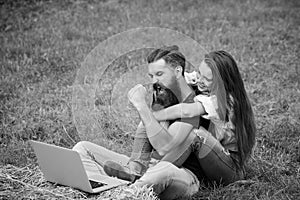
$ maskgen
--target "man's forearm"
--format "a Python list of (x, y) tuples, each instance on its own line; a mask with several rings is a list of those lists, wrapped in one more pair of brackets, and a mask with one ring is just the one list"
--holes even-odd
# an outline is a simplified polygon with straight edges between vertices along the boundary
[(156, 120), (148, 106), (145, 104), (146, 105), (137, 106), (137, 110), (145, 126), (148, 138), (150, 141), (153, 147), (159, 152), (159, 150), (164, 148), (171, 140), (172, 142), (173, 137), (165, 128), (161, 126), (159, 122)]
[(164, 109), (153, 112), (154, 117), (159, 121), (172, 120), (176, 119), (181, 118), (181, 104), (177, 104)]

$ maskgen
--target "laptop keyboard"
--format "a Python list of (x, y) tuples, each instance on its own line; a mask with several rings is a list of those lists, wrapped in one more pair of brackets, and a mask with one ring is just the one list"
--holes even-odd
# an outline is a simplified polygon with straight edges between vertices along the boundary
[(92, 188), (92, 189), (100, 187), (107, 185), (108, 184), (103, 183), (90, 180), (89, 179), (90, 184)]

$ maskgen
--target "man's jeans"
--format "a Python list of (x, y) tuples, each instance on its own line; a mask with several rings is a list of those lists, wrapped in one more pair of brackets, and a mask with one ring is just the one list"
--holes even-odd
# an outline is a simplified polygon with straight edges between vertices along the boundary
[[(201, 167), (200, 171), (204, 174), (203, 178), (207, 178), (210, 181), (227, 184), (231, 183), (242, 178), (242, 173), (237, 169), (235, 164), (229, 153), (225, 151), (221, 144), (210, 134), (206, 131), (200, 131), (194, 133), (195, 137), (193, 142), (187, 150), (186, 152), (194, 153), (196, 156)], [(161, 199), (174, 199), (179, 197), (190, 196), (194, 194), (199, 190), (200, 182), (196, 176), (189, 170), (183, 167), (178, 167), (167, 161), (160, 161), (155, 164), (151, 165), (143, 176), (133, 184), (137, 186), (153, 185), (154, 191), (158, 194)], [(118, 162), (122, 165), (126, 165), (130, 158), (124, 155), (112, 151), (87, 141), (83, 141), (76, 144), (72, 149), (79, 152), (86, 171), (88, 176), (91, 177), (95, 174), (101, 174), (106, 175), (103, 169), (104, 161), (111, 160)]]
[[(197, 192), (199, 187), (199, 182), (194, 174), (188, 170), (183, 168), (179, 168), (169, 162), (163, 161), (158, 162), (150, 163), (150, 166), (146, 172), (142, 177), (141, 180), (134, 183), (138, 186), (146, 185), (150, 185), (154, 184), (154, 191), (163, 199), (173, 199), (180, 196), (189, 196)], [(122, 165), (126, 165), (130, 158), (126, 156), (109, 150), (103, 147), (87, 141), (81, 141), (72, 148), (79, 153), (85, 169), (89, 178), (96, 174), (101, 174), (106, 175), (103, 169), (104, 163), (108, 160), (112, 160), (118, 162)]]

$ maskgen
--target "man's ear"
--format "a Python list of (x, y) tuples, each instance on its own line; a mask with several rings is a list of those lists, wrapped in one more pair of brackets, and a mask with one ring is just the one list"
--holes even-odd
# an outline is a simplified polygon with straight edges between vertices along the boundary
[(182, 75), (182, 70), (183, 70), (181, 66), (178, 65), (175, 69), (176, 78), (180, 78)]

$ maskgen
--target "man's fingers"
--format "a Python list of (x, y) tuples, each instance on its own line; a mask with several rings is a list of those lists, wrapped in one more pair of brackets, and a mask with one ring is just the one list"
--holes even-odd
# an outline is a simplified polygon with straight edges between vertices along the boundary
[(137, 90), (139, 86), (139, 84), (135, 85), (133, 88), (132, 87), (128, 93), (128, 96), (130, 99)]
[(130, 90), (128, 93), (128, 97), (130, 100), (132, 96), (137, 92), (138, 92), (139, 89), (144, 89), (142, 90), (146, 91), (146, 89), (143, 85), (139, 84), (136, 85), (131, 89)]

